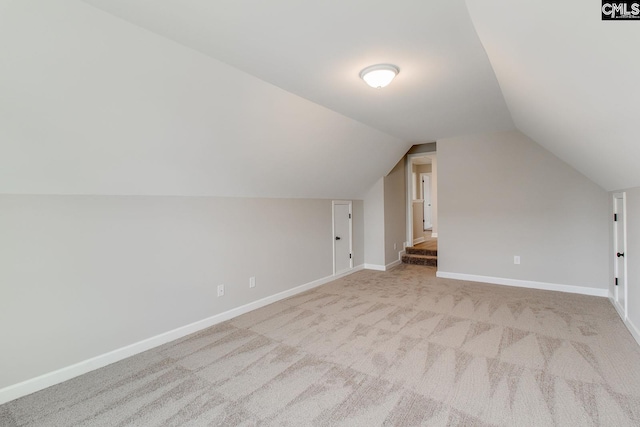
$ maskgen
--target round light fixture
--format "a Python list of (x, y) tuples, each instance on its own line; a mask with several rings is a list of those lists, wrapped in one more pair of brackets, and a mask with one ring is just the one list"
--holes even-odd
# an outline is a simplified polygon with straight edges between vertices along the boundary
[(381, 88), (387, 86), (396, 76), (399, 72), (398, 67), (390, 64), (378, 64), (367, 67), (360, 72), (360, 77), (370, 86), (374, 88)]

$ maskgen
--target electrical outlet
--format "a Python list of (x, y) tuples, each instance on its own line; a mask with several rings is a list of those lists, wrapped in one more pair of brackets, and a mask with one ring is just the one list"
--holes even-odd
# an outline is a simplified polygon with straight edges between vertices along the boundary
[(394, 250), (397, 250), (397, 243), (394, 243)]
[(224, 296), (225, 291), (224, 286), (224, 284), (219, 284), (217, 288), (217, 296), (219, 297)]
[(250, 277), (249, 282), (249, 286), (250, 288), (254, 288), (256, 285), (255, 280), (255, 276), (251, 276), (253, 277)]
[(514, 264), (519, 265), (521, 261), (519, 256), (515, 255), (517, 256), (514, 256)]

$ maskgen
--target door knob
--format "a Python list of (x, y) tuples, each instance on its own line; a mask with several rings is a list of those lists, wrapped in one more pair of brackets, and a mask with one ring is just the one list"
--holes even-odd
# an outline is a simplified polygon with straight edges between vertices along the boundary
[(337, 236), (336, 235), (335, 240), (341, 240), (341, 238)]
[(624, 257), (624, 253), (617, 252), (617, 257)]

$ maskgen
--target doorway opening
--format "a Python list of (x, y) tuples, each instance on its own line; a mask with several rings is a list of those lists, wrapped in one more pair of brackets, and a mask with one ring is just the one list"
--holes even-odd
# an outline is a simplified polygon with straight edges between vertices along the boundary
[(437, 158), (435, 152), (409, 154), (407, 158), (406, 168), (407, 172), (407, 210), (407, 233), (405, 253), (402, 258), (405, 263), (437, 266), (437, 240), (438, 236), (437, 221)]
[(420, 189), (420, 195), (423, 202), (423, 231), (427, 231), (432, 230), (433, 224), (432, 225), (431, 183), (432, 173), (430, 172), (428, 173), (420, 173), (419, 181)]

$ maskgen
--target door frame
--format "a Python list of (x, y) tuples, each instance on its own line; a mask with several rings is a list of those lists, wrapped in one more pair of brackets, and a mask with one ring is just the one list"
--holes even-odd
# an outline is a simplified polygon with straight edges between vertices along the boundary
[(336, 222), (335, 213), (335, 205), (348, 205), (349, 209), (349, 252), (351, 255), (349, 266), (349, 270), (354, 268), (353, 267), (354, 256), (353, 251), (353, 204), (351, 200), (333, 200), (332, 203), (332, 250), (333, 254), (332, 258), (333, 264), (333, 275), (336, 275), (336, 253), (335, 226)]
[[(623, 275), (622, 279), (618, 284), (618, 286), (614, 286), (613, 298), (614, 306), (624, 321), (627, 321), (628, 307), (628, 301), (627, 260), (627, 241), (626, 200), (626, 192), (618, 192), (613, 194), (613, 215), (618, 213), (616, 202), (617, 199), (622, 201), (622, 221), (614, 221), (613, 226), (613, 249), (612, 253), (614, 268), (614, 280), (618, 278), (619, 274), (618, 269), (618, 261), (616, 253), (619, 247), (618, 236), (618, 227), (622, 227), (622, 235), (623, 239), (622, 246), (622, 250), (625, 255), (622, 260), (622, 264)], [(624, 301), (624, 306), (620, 306), (618, 297), (622, 286)]]
[[(425, 152), (410, 154), (407, 155), (405, 164), (406, 174), (406, 240), (404, 243), (405, 247), (413, 245), (413, 189), (415, 184), (413, 182), (412, 160), (415, 158), (424, 157), (428, 157), (432, 159), (432, 166), (433, 164), (433, 160), (437, 158), (437, 154), (436, 150), (431, 152)], [(433, 191), (433, 184), (432, 189)], [(433, 194), (432, 199), (433, 201)]]

